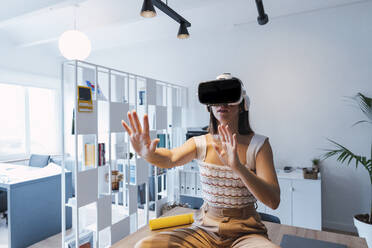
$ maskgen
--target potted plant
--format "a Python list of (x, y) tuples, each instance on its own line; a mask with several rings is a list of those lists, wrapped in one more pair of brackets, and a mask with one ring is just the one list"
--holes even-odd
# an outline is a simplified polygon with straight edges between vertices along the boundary
[(315, 158), (311, 160), (312, 164), (312, 168), (314, 172), (315, 171), (317, 174), (320, 170), (320, 160), (319, 158)]
[[(337, 160), (342, 163), (347, 162), (348, 166), (354, 160), (357, 168), (359, 163), (363, 165), (363, 166), (369, 174), (372, 187), (372, 143), (371, 146), (371, 152), (370, 157), (359, 155), (354, 153), (350, 150), (344, 146), (332, 140), (328, 140), (336, 147), (333, 149), (329, 149), (327, 153), (323, 155), (325, 160), (330, 157), (337, 156)], [(371, 196), (370, 214), (358, 214), (354, 216), (354, 224), (358, 231), (360, 237), (366, 238), (367, 244), (370, 247), (372, 247), (372, 193)], [(367, 97), (361, 93), (358, 93), (353, 99), (357, 102), (361, 110), (367, 117), (367, 119), (356, 122), (354, 125), (364, 123), (372, 124), (372, 98)]]

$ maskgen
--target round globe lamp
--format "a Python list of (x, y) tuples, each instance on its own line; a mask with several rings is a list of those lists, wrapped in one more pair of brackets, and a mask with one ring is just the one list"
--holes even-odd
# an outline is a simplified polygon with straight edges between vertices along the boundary
[(83, 33), (77, 30), (68, 30), (61, 35), (59, 39), (59, 49), (61, 53), (66, 59), (71, 60), (84, 60), (90, 55), (91, 49), (91, 43), (88, 37)]

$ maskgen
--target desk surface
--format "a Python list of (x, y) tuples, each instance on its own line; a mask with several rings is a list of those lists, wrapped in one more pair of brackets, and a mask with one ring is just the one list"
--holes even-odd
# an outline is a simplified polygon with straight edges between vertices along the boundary
[(0, 163), (0, 186), (5, 188), (23, 183), (30, 182), (34, 180), (39, 180), (47, 177), (59, 175), (61, 171), (60, 167), (55, 165), (48, 166), (41, 168), (37, 167), (33, 167), (8, 163)]
[[(268, 230), (269, 236), (271, 240), (275, 243), (279, 245), (284, 234), (289, 234), (294, 235), (302, 237), (309, 238), (331, 242), (347, 245), (348, 248), (368, 248), (365, 239), (353, 236), (334, 233), (330, 232), (320, 231), (308, 229), (285, 225), (267, 222), (264, 222)], [(112, 246), (114, 248), (125, 248), (134, 247), (135, 243), (144, 237), (149, 236), (161, 231), (170, 230), (182, 227), (186, 227), (190, 225), (181, 226), (153, 231), (151, 231), (147, 225), (138, 230), (138, 231), (130, 235)], [(177, 208), (171, 210), (163, 216), (167, 216), (180, 214), (194, 212), (195, 210), (184, 208), (177, 207)]]

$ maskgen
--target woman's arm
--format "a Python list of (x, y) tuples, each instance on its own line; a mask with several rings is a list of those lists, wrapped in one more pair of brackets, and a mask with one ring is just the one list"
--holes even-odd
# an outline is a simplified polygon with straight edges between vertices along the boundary
[(161, 168), (171, 168), (185, 164), (189, 162), (196, 157), (196, 147), (195, 143), (193, 139), (189, 139), (181, 146), (170, 150), (165, 148), (157, 148), (153, 154), (150, 154), (145, 158), (148, 162)]
[(273, 162), (272, 149), (267, 139), (264, 144), (258, 153), (256, 160), (256, 175), (244, 165), (240, 165), (236, 171), (236, 172), (240, 177), (243, 182), (249, 190), (255, 197), (270, 208), (275, 209), (279, 206), (280, 200), (280, 189), (277, 178)]
[(148, 118), (147, 114), (144, 115), (143, 124), (143, 130), (137, 114), (133, 109), (132, 113), (128, 111), (128, 118), (130, 123), (130, 127), (125, 121), (122, 121), (122, 125), (128, 133), (132, 146), (136, 152), (138, 154), (147, 161), (152, 164), (161, 168), (170, 168), (188, 163), (189, 162), (196, 157), (196, 147), (195, 143), (193, 139), (189, 139), (186, 143), (179, 147), (175, 148), (171, 150), (164, 148), (156, 148), (156, 147), (160, 139), (155, 139), (151, 141), (149, 134), (149, 127)]
[(213, 145), (221, 159), (225, 160), (224, 163), (228, 164), (235, 173), (237, 173), (245, 185), (255, 197), (266, 205), (275, 210), (279, 206), (280, 200), (280, 190), (273, 162), (273, 156), (270, 144), (266, 141), (258, 153), (256, 160), (256, 175), (244, 165), (240, 163), (237, 151), (237, 145), (236, 134), (232, 134), (228, 126), (220, 125), (218, 129), (221, 137), (222, 148), (218, 148), (215, 144)]

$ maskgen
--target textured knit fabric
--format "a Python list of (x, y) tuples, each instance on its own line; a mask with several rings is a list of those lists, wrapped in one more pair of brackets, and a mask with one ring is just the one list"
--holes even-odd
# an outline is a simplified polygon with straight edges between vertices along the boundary
[[(208, 203), (210, 206), (226, 208), (241, 208), (256, 202), (255, 198), (247, 188), (237, 174), (233, 172), (229, 166), (225, 165), (217, 165), (204, 162), (207, 150), (207, 145), (206, 136), (204, 135), (193, 138), (197, 148), (197, 159), (200, 171), (200, 177), (204, 201)], [(246, 154), (246, 167), (255, 171), (255, 163), (257, 154), (267, 138), (267, 137), (258, 134), (254, 134), (249, 145), (248, 146)]]

